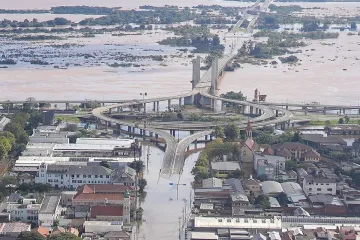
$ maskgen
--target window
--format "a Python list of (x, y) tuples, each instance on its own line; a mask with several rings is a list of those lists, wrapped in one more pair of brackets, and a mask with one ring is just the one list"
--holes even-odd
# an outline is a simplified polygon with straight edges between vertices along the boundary
[(307, 189), (310, 191), (312, 191), (312, 188)]
[(266, 220), (264, 219), (263, 218), (262, 223), (266, 223)]
[(91, 178), (91, 175), (88, 175), (88, 178)]
[(247, 223), (248, 223), (248, 219), (244, 219), (244, 222)]
[(76, 183), (76, 180), (72, 180), (72, 183)]
[(103, 178), (103, 175), (100, 175), (100, 178)]
[(236, 223), (240, 223), (240, 219), (237, 218), (236, 221)]
[(222, 222), (222, 219), (218, 219), (218, 222)]
[(106, 175), (106, 178), (109, 178), (109, 175)]
[(332, 190), (332, 188), (329, 188), (326, 190), (331, 192)]
[(71, 177), (74, 178), (74, 175), (72, 173)]
[(86, 175), (83, 175), (83, 178), (86, 178)]
[(82, 183), (82, 180), (78, 180), (78, 183)]
[(317, 188), (317, 191), (321, 191), (321, 188)]
[(257, 220), (255, 219), (254, 218), (253, 223), (257, 223)]
[(98, 178), (98, 175), (95, 175), (95, 178)]
[(77, 178), (81, 177), (79, 176), (81, 175), (77, 174)]

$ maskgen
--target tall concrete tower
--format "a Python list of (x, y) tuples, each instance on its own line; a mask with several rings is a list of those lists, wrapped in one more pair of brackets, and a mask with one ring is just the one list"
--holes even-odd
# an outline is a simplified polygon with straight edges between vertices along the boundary
[(218, 73), (218, 57), (215, 57), (212, 63), (211, 72), (211, 94), (215, 94), (217, 89)]
[(196, 56), (198, 57), (192, 61), (193, 65), (192, 83), (192, 89), (194, 89), (197, 84), (198, 83), (199, 83), (201, 75), (200, 74), (200, 70), (201, 60), (200, 56)]

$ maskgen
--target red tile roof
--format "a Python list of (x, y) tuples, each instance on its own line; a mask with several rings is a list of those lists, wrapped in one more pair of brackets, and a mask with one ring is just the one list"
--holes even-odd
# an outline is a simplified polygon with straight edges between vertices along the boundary
[(264, 155), (274, 155), (274, 150), (270, 147), (266, 147), (263, 152)]
[(47, 237), (50, 233), (49, 229), (48, 229), (44, 227), (40, 226), (36, 229), (34, 230), (36, 231), (42, 235), (43, 237)]
[(90, 212), (90, 217), (92, 218), (96, 218), (96, 216), (115, 216), (113, 217), (119, 216), (123, 216), (123, 207), (121, 206), (92, 206)]
[(87, 193), (123, 193), (127, 190), (131, 191), (135, 191), (135, 188), (130, 186), (121, 185), (115, 184), (86, 184), (82, 186), (80, 186), (77, 190), (78, 192)]
[(74, 196), (73, 200), (92, 200), (99, 201), (107, 199), (108, 200), (123, 200), (124, 198), (123, 194), (119, 193), (78, 193)]
[(320, 158), (320, 154), (313, 149), (310, 151), (308, 151), (303, 154), (303, 157), (306, 158)]
[(248, 138), (245, 143), (246, 146), (251, 150), (253, 150), (253, 148), (255, 144), (254, 140), (250, 138)]

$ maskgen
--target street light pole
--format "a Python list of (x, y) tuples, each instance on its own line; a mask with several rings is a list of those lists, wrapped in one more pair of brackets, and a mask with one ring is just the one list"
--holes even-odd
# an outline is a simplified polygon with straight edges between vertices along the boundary
[(170, 186), (176, 186), (177, 194), (177, 201), (178, 199), (178, 193), (179, 185), (185, 186), (188, 184), (184, 183), (185, 184), (177, 183), (169, 183)]

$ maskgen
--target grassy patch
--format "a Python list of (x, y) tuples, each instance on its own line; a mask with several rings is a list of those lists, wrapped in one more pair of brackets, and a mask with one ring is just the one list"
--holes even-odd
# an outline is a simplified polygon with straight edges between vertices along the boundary
[(63, 115), (61, 116), (56, 116), (56, 120), (64, 122), (67, 122), (80, 123), (80, 119), (78, 117), (74, 116)]

